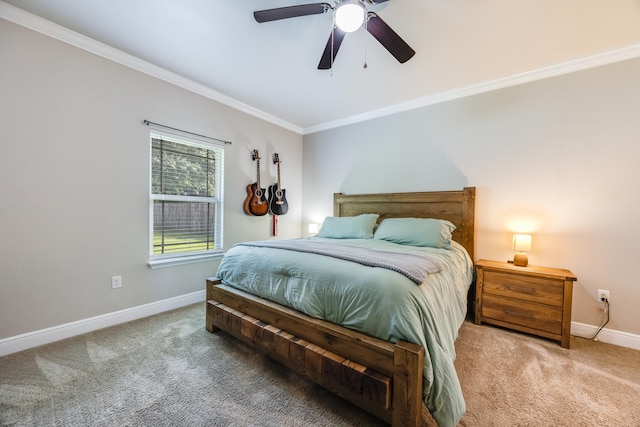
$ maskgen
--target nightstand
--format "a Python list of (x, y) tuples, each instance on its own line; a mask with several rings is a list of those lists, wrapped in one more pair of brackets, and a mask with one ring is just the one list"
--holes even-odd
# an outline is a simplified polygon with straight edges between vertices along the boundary
[(475, 324), (484, 322), (556, 340), (565, 348), (570, 348), (570, 336), (573, 282), (577, 279), (570, 270), (533, 266), (519, 267), (509, 263), (483, 260), (479, 260), (476, 264), (477, 279), (476, 286)]

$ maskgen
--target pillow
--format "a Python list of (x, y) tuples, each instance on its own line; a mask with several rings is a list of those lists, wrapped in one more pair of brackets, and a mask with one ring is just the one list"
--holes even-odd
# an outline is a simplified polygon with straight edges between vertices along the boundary
[(382, 221), (375, 232), (374, 238), (414, 246), (442, 248), (450, 248), (452, 233), (456, 228), (450, 221), (428, 218), (387, 218)]
[(316, 237), (333, 238), (373, 238), (373, 230), (379, 215), (375, 214), (362, 214), (354, 217), (327, 217), (323, 223)]

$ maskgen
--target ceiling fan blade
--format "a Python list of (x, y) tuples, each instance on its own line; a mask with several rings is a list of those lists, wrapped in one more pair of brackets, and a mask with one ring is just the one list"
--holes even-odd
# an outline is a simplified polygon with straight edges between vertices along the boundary
[(364, 0), (368, 3), (375, 4), (377, 4), (389, 1), (390, 0)]
[[(339, 49), (346, 34), (346, 33), (336, 27), (335, 26), (329, 38), (318, 66), (318, 69), (325, 70), (331, 68)], [(333, 43), (333, 49), (331, 48)]]
[(369, 12), (366, 27), (369, 33), (379, 41), (400, 63), (404, 63), (413, 57), (415, 52), (403, 39), (376, 14), (373, 12)]
[(254, 12), (254, 17), (257, 22), (262, 23), (277, 20), (310, 15), (321, 14), (331, 10), (331, 5), (327, 3), (314, 3), (308, 4), (291, 6), (257, 11)]

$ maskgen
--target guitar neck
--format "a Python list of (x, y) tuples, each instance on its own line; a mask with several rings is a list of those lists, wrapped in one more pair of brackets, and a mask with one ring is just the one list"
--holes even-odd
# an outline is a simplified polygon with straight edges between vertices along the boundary
[(260, 158), (256, 159), (257, 171), (257, 175), (256, 173), (257, 179), (257, 187), (260, 188)]
[(277, 178), (278, 188), (281, 188), (280, 173), (280, 162), (278, 162), (277, 167)]

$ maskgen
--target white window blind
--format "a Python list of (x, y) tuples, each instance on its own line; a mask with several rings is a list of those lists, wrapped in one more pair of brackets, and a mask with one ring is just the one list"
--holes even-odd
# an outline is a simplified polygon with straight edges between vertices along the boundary
[(223, 174), (224, 150), (223, 146), (196, 138), (166, 131), (151, 130), (151, 181), (150, 198), (151, 258), (175, 257), (217, 253), (222, 251)]

